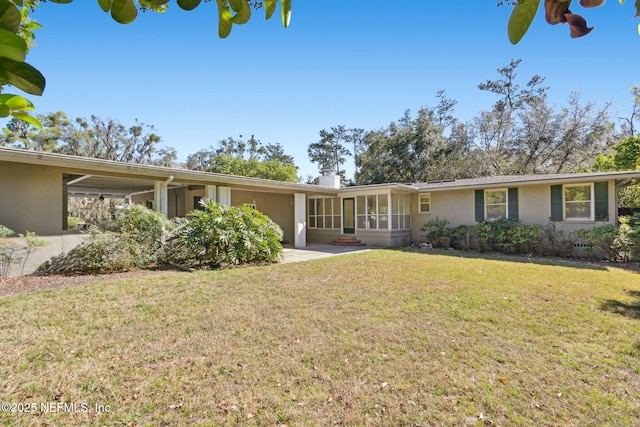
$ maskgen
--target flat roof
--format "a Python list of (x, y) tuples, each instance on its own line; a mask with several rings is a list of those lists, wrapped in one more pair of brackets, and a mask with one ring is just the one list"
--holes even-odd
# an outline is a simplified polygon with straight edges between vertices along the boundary
[(130, 182), (133, 191), (141, 191), (141, 187), (153, 186), (153, 181), (165, 181), (173, 176), (173, 184), (196, 185), (227, 185), (239, 189), (244, 189), (293, 193), (329, 194), (334, 195), (338, 193), (339, 189), (317, 185), (305, 184), (199, 171), (142, 164), (128, 163), (47, 152), (1, 147), (0, 152), (0, 162), (27, 164), (48, 166), (62, 168), (66, 174), (75, 176), (72, 180), (84, 177), (83, 182), (78, 181), (78, 187), (95, 187), (108, 180), (114, 191), (123, 191), (127, 185), (128, 180), (137, 180)]

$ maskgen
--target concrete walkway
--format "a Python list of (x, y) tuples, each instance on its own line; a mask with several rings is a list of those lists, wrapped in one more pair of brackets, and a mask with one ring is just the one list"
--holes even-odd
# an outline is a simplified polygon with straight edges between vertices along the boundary
[(367, 251), (373, 249), (372, 247), (362, 246), (338, 246), (326, 244), (308, 243), (306, 248), (295, 248), (289, 245), (284, 245), (284, 258), (283, 263), (297, 262), (340, 255), (350, 253)]

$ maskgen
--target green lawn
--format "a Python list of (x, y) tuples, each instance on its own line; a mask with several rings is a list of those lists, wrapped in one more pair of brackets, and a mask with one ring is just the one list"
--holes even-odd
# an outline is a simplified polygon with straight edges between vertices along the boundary
[[(307, 262), (198, 273), (170, 273), (0, 298), (0, 395), (15, 410), (22, 404), (36, 404), (36, 414), (0, 413), (0, 425), (280, 425), (434, 425), (637, 426), (640, 419), (640, 274), (630, 271), (585, 264), (544, 265), (522, 258), (492, 259), (454, 254), (428, 254), (380, 250)], [(96, 413), (95, 404), (109, 410)]]

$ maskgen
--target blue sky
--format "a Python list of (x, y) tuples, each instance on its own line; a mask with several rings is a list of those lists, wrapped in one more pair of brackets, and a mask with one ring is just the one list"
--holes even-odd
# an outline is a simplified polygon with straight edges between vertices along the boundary
[(458, 102), (455, 115), (464, 122), (491, 106), (496, 98), (477, 89), (478, 83), (498, 78), (497, 69), (507, 65), (512, 59), (523, 59), (518, 72), (523, 86), (534, 73), (544, 77), (554, 103), (561, 106), (572, 91), (581, 92), (583, 101), (614, 102), (614, 116), (627, 115), (631, 103), (629, 88), (640, 83), (639, 37), (633, 2), (621, 5), (611, 0), (599, 9), (583, 9), (576, 3), (571, 10), (584, 16), (595, 31), (582, 39), (570, 39), (567, 25), (548, 26), (541, 11), (529, 32), (517, 46), (510, 45), (505, 31), (511, 8), (496, 6), (496, 1), (450, 2), (414, 1), (397, 2), (352, 2), (294, 1), (290, 28), (283, 29), (278, 14), (266, 22), (263, 10), (255, 11), (250, 23), (234, 27), (228, 39), (218, 39), (216, 2), (204, 4), (188, 13), (175, 6), (165, 14), (143, 13), (130, 25), (118, 25), (98, 7), (96, 0), (77, 0), (70, 4), (46, 3), (32, 15), (44, 28), (36, 33), (37, 44), (26, 59), (48, 78), (44, 96), (31, 98), (39, 112), (65, 111), (71, 118), (95, 115), (131, 125), (135, 119), (155, 126), (164, 144), (177, 148), (180, 160), (200, 149), (208, 147), (223, 138), (254, 135), (264, 143), (280, 143), (295, 159), (302, 176), (317, 174), (317, 168), (307, 160), (307, 145), (318, 140), (318, 131), (339, 125), (376, 130), (402, 117), (404, 110), (436, 105), (435, 94), (441, 89)]

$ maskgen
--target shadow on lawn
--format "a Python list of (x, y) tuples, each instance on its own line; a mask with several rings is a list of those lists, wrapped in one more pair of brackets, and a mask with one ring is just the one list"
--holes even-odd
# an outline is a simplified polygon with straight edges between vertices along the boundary
[[(496, 253), (490, 253), (470, 252), (458, 250), (435, 249), (401, 248), (400, 250), (405, 252), (418, 253), (426, 255), (434, 255), (449, 256), (459, 258), (494, 260), (519, 263), (545, 265), (558, 266), (571, 268), (599, 270), (604, 271), (607, 267), (626, 268), (628, 267), (622, 264), (616, 264), (594, 261), (578, 260), (553, 257), (546, 257), (514, 255), (508, 255)], [(637, 272), (637, 268), (632, 270)]]
[(623, 316), (634, 319), (640, 319), (640, 291), (631, 291), (627, 290), (626, 293), (635, 298), (636, 298), (636, 301), (630, 302), (624, 302), (610, 299), (605, 301), (601, 306), (602, 310), (622, 315)]

